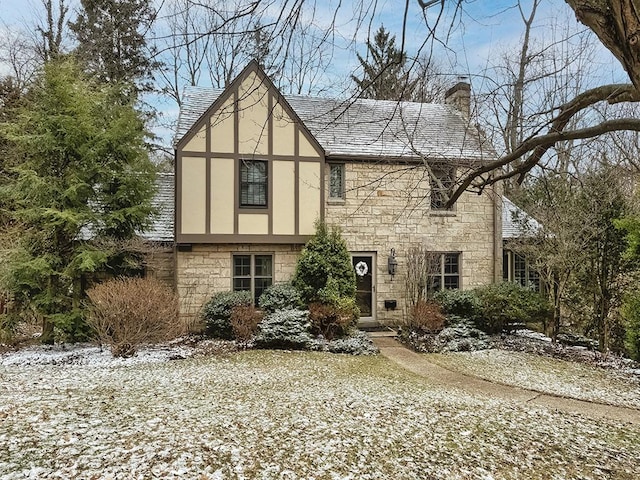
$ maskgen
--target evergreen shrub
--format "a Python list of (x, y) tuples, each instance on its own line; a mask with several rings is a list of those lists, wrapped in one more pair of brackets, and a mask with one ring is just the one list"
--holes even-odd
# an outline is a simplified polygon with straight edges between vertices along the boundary
[(440, 306), (445, 314), (457, 315), (461, 317), (472, 318), (478, 314), (481, 308), (481, 303), (477, 293), (473, 290), (446, 289), (435, 293), (433, 298)]
[(252, 296), (250, 291), (237, 291), (239, 292), (228, 291), (215, 293), (211, 298), (202, 308), (201, 316), (205, 323), (207, 334), (215, 338), (230, 339), (233, 337), (233, 331), (231, 323), (232, 308), (242, 306), (248, 307), (252, 305)]
[(313, 341), (310, 331), (309, 312), (298, 309), (288, 309), (286, 310), (279, 310), (269, 314), (260, 323), (258, 332), (255, 338), (255, 343), (257, 347), (262, 348), (307, 349), (312, 345)]
[(621, 312), (624, 319), (625, 335), (625, 346), (628, 354), (633, 360), (640, 361), (640, 293), (636, 293), (626, 297), (622, 306)]
[(327, 350), (332, 353), (340, 353), (354, 355), (374, 355), (380, 352), (378, 349), (373, 343), (366, 333), (361, 331), (354, 331), (347, 337), (335, 339), (327, 343)]
[(349, 251), (339, 229), (334, 228), (330, 231), (326, 224), (322, 222), (316, 222), (316, 234), (309, 240), (303, 249), (297, 264), (292, 283), (300, 292), (303, 302), (307, 305), (314, 302), (334, 304), (342, 297), (355, 298), (356, 286), (355, 272), (353, 268)]
[(272, 313), (278, 310), (282, 310), (298, 308), (302, 307), (302, 300), (299, 291), (290, 283), (276, 283), (266, 289), (259, 298), (259, 307), (266, 313)]
[(548, 299), (538, 293), (511, 282), (501, 282), (476, 289), (475, 291), (480, 301), (480, 311), (473, 317), (474, 322), (479, 329), (487, 333), (498, 333), (512, 328), (516, 326), (533, 322), (537, 322), (544, 318), (550, 318), (552, 314), (552, 309)]

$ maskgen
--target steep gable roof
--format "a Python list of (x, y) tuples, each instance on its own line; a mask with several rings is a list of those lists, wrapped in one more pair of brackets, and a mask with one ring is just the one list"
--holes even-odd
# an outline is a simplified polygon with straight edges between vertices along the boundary
[[(252, 60), (225, 89), (209, 89), (208, 93), (203, 89), (196, 87), (187, 87), (183, 96), (183, 101), (179, 115), (177, 132), (173, 142), (176, 146), (188, 136), (195, 134), (203, 125), (207, 116), (213, 113), (232, 97), (233, 92), (238, 92), (245, 80), (252, 78), (248, 94), (250, 95), (261, 86), (272, 92), (280, 106), (286, 111), (293, 121), (301, 126), (308, 140), (319, 150), (323, 150), (322, 146), (306, 127), (305, 123), (298, 115), (278, 89), (256, 61)], [(196, 93), (190, 93), (189, 89), (197, 89)], [(243, 99), (239, 98), (238, 103)]]
[[(284, 95), (283, 97), (325, 151), (327, 158), (386, 158), (409, 159), (423, 158), (446, 161), (463, 159), (474, 163), (495, 158), (495, 152), (488, 142), (484, 140), (476, 128), (470, 126), (462, 114), (452, 106), (439, 104), (370, 100), (362, 99), (350, 100)], [(198, 87), (186, 87), (184, 94), (175, 138), (177, 144), (220, 96), (225, 90)]]

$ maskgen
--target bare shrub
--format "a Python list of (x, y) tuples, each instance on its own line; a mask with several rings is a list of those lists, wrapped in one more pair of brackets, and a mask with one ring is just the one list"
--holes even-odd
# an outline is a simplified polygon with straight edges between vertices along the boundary
[(419, 301), (426, 299), (434, 293), (437, 289), (434, 283), (434, 274), (438, 273), (440, 269), (440, 254), (428, 250), (423, 246), (410, 248), (406, 254), (407, 258), (405, 278), (406, 302), (410, 312)]
[(311, 330), (313, 334), (320, 334), (328, 340), (331, 340), (336, 337), (342, 337), (346, 335), (354, 324), (354, 319), (350, 312), (336, 306), (320, 303), (313, 303), (309, 305), (309, 319), (311, 323)]
[(263, 318), (263, 314), (254, 307), (250, 306), (237, 306), (232, 308), (230, 321), (232, 330), (233, 336), (237, 341), (245, 343), (249, 341), (256, 333), (258, 329), (258, 325)]
[(106, 281), (91, 288), (86, 292), (92, 304), (88, 322), (101, 343), (109, 345), (113, 356), (118, 357), (128, 357), (133, 355), (140, 344), (161, 342), (175, 337), (182, 333), (182, 327), (179, 321), (179, 309), (177, 296), (173, 290), (157, 280), (148, 278), (119, 278)]
[(445, 323), (445, 316), (442, 312), (441, 308), (436, 302), (420, 300), (412, 307), (409, 327), (414, 330), (424, 333), (437, 333), (443, 330)]

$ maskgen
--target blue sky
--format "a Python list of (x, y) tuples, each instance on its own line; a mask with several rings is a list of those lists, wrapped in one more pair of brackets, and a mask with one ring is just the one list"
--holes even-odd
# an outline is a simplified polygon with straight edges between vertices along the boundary
[[(498, 53), (509, 47), (517, 47), (522, 31), (522, 23), (516, 0), (465, 0), (462, 9), (453, 18), (455, 1), (448, 1), (445, 13), (438, 26), (436, 36), (446, 45), (436, 42), (433, 48), (436, 57), (446, 70), (452, 73), (451, 83), (455, 83), (455, 75), (465, 75), (470, 77), (474, 89), (480, 90), (485, 79), (481, 73), (495, 58)], [(403, 15), (405, 2), (400, 0), (343, 0), (317, 0), (316, 22), (320, 28), (332, 18), (335, 5), (342, 3), (337, 27), (339, 36), (346, 39), (355, 36), (356, 44), (346, 42), (337, 46), (330, 71), (325, 80), (331, 94), (338, 95), (350, 87), (350, 75), (358, 65), (355, 52), (365, 54), (368, 24), (356, 31), (352, 13), (357, 5), (376, 5), (376, 14), (371, 20), (371, 30), (375, 32), (381, 23), (396, 37), (399, 44), (402, 33)], [(7, 33), (7, 29), (30, 29), (38, 18), (44, 16), (41, 0), (0, 0), (0, 43)], [(572, 12), (562, 0), (544, 0), (537, 13), (534, 34), (543, 37), (554, 20), (565, 18), (572, 28), (580, 28)], [(425, 20), (416, 0), (411, 0), (406, 29), (405, 47), (409, 56), (413, 55), (424, 40), (426, 31)], [(599, 73), (602, 82), (626, 81), (625, 75), (618, 63), (607, 50), (602, 47), (598, 51)], [(164, 113), (165, 120), (171, 120), (177, 113), (176, 105), (169, 99), (157, 97), (151, 101)], [(440, 9), (438, 4), (427, 11), (427, 22), (432, 26)], [(277, 12), (281, 0), (269, 0), (272, 11)], [(157, 127), (156, 131), (166, 139), (169, 134), (167, 128)], [(79, 0), (66, 0), (73, 11)], [(522, 0), (523, 8), (530, 9), (531, 0)], [(158, 6), (172, 0), (155, 0)], [(0, 64), (0, 73), (5, 72)]]

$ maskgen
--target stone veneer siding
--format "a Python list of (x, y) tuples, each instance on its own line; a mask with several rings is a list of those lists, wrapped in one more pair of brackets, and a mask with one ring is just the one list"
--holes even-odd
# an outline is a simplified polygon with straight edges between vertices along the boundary
[[(421, 168), (416, 169), (404, 164), (379, 164), (356, 162), (345, 162), (345, 183), (346, 197), (344, 201), (328, 200), (325, 210), (325, 219), (328, 224), (339, 226), (351, 252), (374, 252), (377, 258), (376, 277), (376, 320), (382, 324), (402, 324), (408, 309), (405, 304), (405, 293), (406, 253), (410, 248), (424, 244), (430, 252), (460, 252), (461, 288), (466, 289), (495, 282), (497, 274), (502, 274), (496, 261), (501, 260), (501, 236), (500, 225), (501, 215), (494, 202), (495, 192), (489, 189), (482, 195), (464, 193), (451, 212), (435, 212), (430, 210), (429, 183), (427, 173)], [(387, 262), (392, 248), (394, 247), (398, 264), (396, 276), (389, 276)], [(397, 300), (397, 309), (386, 311), (384, 307), (384, 299)], [(325, 174), (327, 186), (329, 168), (328, 164)]]
[(190, 252), (180, 251), (176, 252), (176, 278), (177, 288), (181, 303), (181, 314), (186, 317), (196, 319), (203, 305), (215, 292), (232, 290), (232, 255), (238, 253), (259, 253), (272, 254), (274, 258), (274, 283), (288, 281), (292, 277), (302, 245), (251, 245), (229, 244), (212, 245), (206, 244), (194, 244)]
[[(466, 289), (499, 281), (501, 256), (501, 213), (496, 208), (494, 200), (495, 192), (489, 189), (483, 195), (463, 194), (452, 212), (434, 212), (430, 210), (429, 182), (425, 172), (402, 164), (395, 165), (354, 162), (345, 164), (346, 199), (342, 201), (328, 200), (325, 206), (325, 219), (328, 224), (340, 226), (350, 251), (376, 254), (376, 319), (379, 323), (392, 325), (402, 323), (407, 313), (405, 301), (406, 252), (412, 247), (424, 244), (431, 252), (460, 252), (461, 288)], [(185, 317), (196, 319), (202, 306), (215, 292), (232, 289), (231, 270), (232, 254), (237, 253), (270, 253), (274, 255), (274, 282), (288, 281), (292, 277), (302, 245), (276, 245), (194, 244), (190, 252), (176, 251), (176, 282), (181, 301), (181, 312)], [(396, 274), (393, 278), (388, 274), (387, 261), (391, 248), (395, 249), (398, 265)], [(384, 299), (396, 299), (397, 310), (385, 311)], [(329, 184), (328, 179), (329, 165), (327, 165), (325, 184)]]

